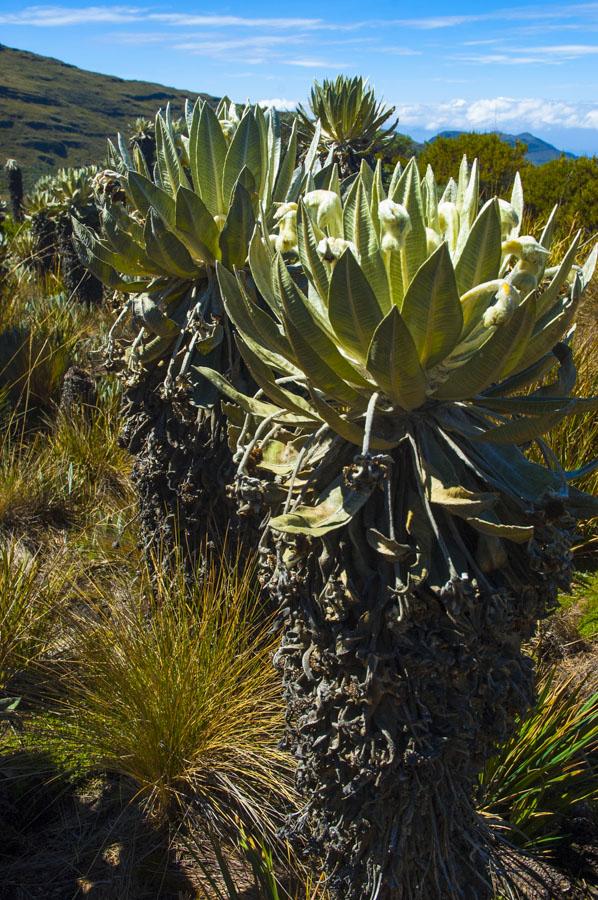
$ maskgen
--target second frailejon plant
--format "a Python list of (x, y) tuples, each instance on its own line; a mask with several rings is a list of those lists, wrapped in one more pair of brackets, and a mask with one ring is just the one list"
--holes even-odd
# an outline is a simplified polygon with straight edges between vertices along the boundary
[[(522, 648), (540, 620), (554, 608), (558, 589), (569, 587), (575, 519), (596, 511), (595, 501), (578, 492), (541, 436), (563, 417), (596, 407), (597, 399), (573, 399), (575, 372), (571, 350), (575, 312), (595, 267), (596, 249), (582, 267), (575, 264), (580, 238), (576, 237), (561, 261), (549, 259), (556, 210), (537, 239), (520, 233), (524, 202), (518, 177), (510, 198), (479, 204), (477, 164), (464, 163), (441, 193), (430, 169), (421, 177), (414, 159), (384, 187), (380, 165), (373, 171), (365, 164), (343, 199), (336, 189), (308, 191), (293, 212), (297, 246), (278, 253), (264, 223), (258, 225), (250, 259), (252, 278), (219, 265), (218, 278), (239, 349), (259, 389), (250, 396), (205, 365), (198, 370), (231, 399), (228, 433), (240, 461), (237, 492), (250, 485), (271, 517), (262, 544), (263, 578), (282, 609), (285, 627), (276, 661), (282, 672), (287, 703), (287, 743), (298, 759), (298, 785), (306, 801), (303, 811), (289, 821), (289, 833), (304, 841), (324, 867), (334, 897), (444, 900), (490, 897), (499, 866), (492, 835), (472, 799), (479, 771), (534, 698), (533, 664)], [(531, 442), (538, 444), (546, 464), (532, 463), (524, 451)]]

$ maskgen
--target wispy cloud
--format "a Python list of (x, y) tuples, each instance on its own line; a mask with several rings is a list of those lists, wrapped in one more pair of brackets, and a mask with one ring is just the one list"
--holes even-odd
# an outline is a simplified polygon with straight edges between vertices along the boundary
[(312, 69), (321, 69), (325, 68), (342, 69), (348, 67), (348, 63), (334, 61), (315, 58), (297, 58), (293, 59), (285, 59), (281, 60), (284, 64), (292, 66), (301, 67)]
[(175, 27), (196, 27), (217, 28), (226, 27), (275, 29), (288, 30), (296, 28), (315, 30), (351, 31), (395, 26), (423, 31), (434, 31), (471, 24), (495, 21), (512, 21), (544, 23), (548, 20), (561, 20), (564, 24), (573, 19), (585, 20), (594, 16), (598, 11), (598, 2), (507, 7), (487, 12), (398, 18), (374, 18), (352, 21), (344, 19), (338, 23), (320, 17), (280, 16), (265, 17), (214, 13), (210, 14), (180, 13), (160, 10), (159, 5), (145, 6), (103, 4), (77, 7), (40, 4), (30, 5), (18, 12), (0, 13), (0, 24), (45, 27), (55, 27), (81, 24), (143, 22), (156, 22)]
[[(560, 45), (530, 46), (524, 48), (506, 45), (494, 52), (471, 55), (458, 55), (453, 58), (461, 62), (487, 65), (515, 65), (530, 64), (553, 65), (587, 56), (598, 54), (598, 45), (584, 44), (562, 44)], [(471, 45), (475, 42), (464, 42), (464, 46)]]
[(469, 130), (482, 130), (511, 128), (515, 130), (552, 127), (593, 129), (598, 127), (598, 105), (532, 98), (499, 97), (484, 98), (473, 101), (457, 98), (439, 104), (397, 104), (397, 111), (402, 125), (422, 128), (431, 132), (449, 128)]
[(521, 21), (555, 19), (561, 19), (565, 20), (578, 17), (594, 16), (598, 10), (598, 2), (577, 4), (567, 4), (509, 7), (493, 10), (485, 13), (448, 15), (395, 19), (394, 23), (403, 26), (423, 30), (434, 30), (452, 28), (460, 25), (477, 23), (496, 20)]
[(307, 29), (320, 27), (323, 23), (321, 19), (303, 18), (252, 18), (227, 15), (200, 15), (169, 13), (147, 13), (146, 19), (180, 27), (234, 27), (287, 29), (302, 28)]
[(199, 15), (155, 12), (151, 8), (131, 6), (105, 4), (83, 7), (69, 7), (54, 5), (31, 5), (18, 12), (8, 13), (0, 13), (0, 24), (45, 27), (56, 27), (89, 24), (109, 23), (116, 24), (140, 21), (151, 21), (179, 27), (226, 27), (292, 29), (296, 28), (311, 29), (324, 25), (321, 19), (297, 17), (251, 17), (228, 15)]
[(128, 23), (138, 20), (144, 12), (142, 8), (123, 6), (93, 6), (77, 8), (73, 7), (47, 6), (36, 5), (27, 7), (18, 13), (0, 13), (0, 24), (9, 25), (18, 25), (40, 27), (56, 27), (87, 24), (97, 24), (102, 23), (113, 24)]

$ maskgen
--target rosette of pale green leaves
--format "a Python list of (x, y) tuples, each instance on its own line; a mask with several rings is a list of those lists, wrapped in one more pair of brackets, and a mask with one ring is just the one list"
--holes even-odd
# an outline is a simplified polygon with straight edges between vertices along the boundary
[(92, 183), (99, 170), (97, 166), (85, 166), (60, 169), (54, 174), (43, 176), (38, 179), (31, 192), (25, 197), (25, 208), (28, 214), (32, 215), (41, 212), (53, 217), (75, 213), (80, 214), (94, 206), (94, 197), (92, 187)]
[(596, 247), (581, 268), (574, 263), (581, 243), (578, 234), (561, 260), (551, 265), (550, 252), (556, 209), (538, 239), (518, 233), (524, 210), (519, 177), (508, 201), (494, 199), (479, 205), (477, 164), (464, 160), (457, 179), (440, 192), (430, 168), (421, 179), (414, 159), (402, 172), (398, 166), (386, 192), (379, 167), (373, 172), (365, 163), (343, 202), (336, 188), (310, 191), (298, 202), (297, 233), (300, 268), (288, 265), (269, 240), (262, 222), (252, 238), (249, 256), (252, 277), (262, 301), (245, 275), (219, 267), (218, 274), (227, 312), (237, 329), (239, 349), (260, 390), (254, 397), (244, 396), (219, 374), (201, 369), (246, 414), (245, 424), (232, 434), (245, 463), (251, 460), (274, 474), (289, 492), (284, 514), (271, 522), (277, 529), (319, 536), (348, 522), (372, 492), (352, 485), (340, 470), (347, 459), (339, 449), (324, 467), (329, 484), (322, 483), (322, 446), (352, 445), (362, 467), (374, 452), (389, 454), (406, 440), (411, 446), (419, 483), (405, 488), (420, 493), (416, 504), (427, 510), (436, 504), (486, 535), (527, 542), (534, 530), (521, 515), (546, 496), (568, 497), (567, 477), (542, 443), (550, 466), (542, 467), (529, 462), (519, 448), (546, 432), (565, 416), (596, 407), (598, 398), (572, 399), (575, 374), (570, 347), (576, 308), (596, 266)]
[(321, 85), (316, 81), (311, 89), (309, 104), (309, 111), (299, 104), (297, 113), (301, 126), (311, 138), (316, 133), (325, 148), (335, 147), (345, 151), (363, 155), (373, 152), (386, 150), (391, 146), (395, 136), (394, 131), (398, 120), (391, 124), (387, 124), (395, 109), (377, 100), (373, 88), (360, 76), (350, 78), (340, 75), (333, 81), (325, 79)]
[[(192, 108), (188, 106), (182, 128), (174, 124), (169, 111), (156, 117), (156, 165), (151, 173), (138, 149), (131, 154), (122, 136), (111, 150), (112, 169), (98, 175), (95, 186), (101, 202), (101, 232), (95, 232), (76, 222), (74, 227), (82, 260), (105, 284), (132, 297), (122, 314), (130, 311), (139, 330), (126, 355), (130, 368), (151, 366), (170, 353), (186, 373), (194, 352), (203, 353), (211, 364), (217, 365), (224, 332), (220, 295), (214, 273), (216, 262), (233, 269), (245, 265), (249, 243), (259, 216), (276, 230), (276, 213), (282, 204), (297, 201), (307, 166), (298, 164), (296, 127), (283, 147), (280, 118), (274, 108), (265, 112), (257, 105), (240, 108), (224, 99), (216, 110), (200, 99)], [(172, 385), (174, 368), (169, 366), (168, 384)], [(315, 148), (306, 162), (314, 163)], [(183, 352), (191, 341), (191, 354)]]

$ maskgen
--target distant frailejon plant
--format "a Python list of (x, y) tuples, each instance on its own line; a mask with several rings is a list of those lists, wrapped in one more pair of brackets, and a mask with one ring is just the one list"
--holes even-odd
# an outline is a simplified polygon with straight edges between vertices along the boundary
[(24, 204), (26, 212), (30, 219), (32, 256), (30, 263), (39, 274), (47, 274), (53, 271), (59, 272), (67, 295), (91, 304), (99, 303), (102, 298), (102, 283), (81, 265), (73, 245), (72, 217), (89, 225), (97, 224), (97, 213), (91, 183), (98, 170), (95, 166), (76, 168), (60, 169), (54, 174), (41, 177), (36, 183), (32, 191), (26, 196)]
[(372, 163), (376, 154), (391, 154), (397, 137), (395, 131), (398, 120), (389, 125), (388, 121), (395, 111), (395, 107), (389, 107), (377, 99), (373, 88), (360, 76), (349, 78), (340, 74), (334, 81), (324, 80), (322, 84), (315, 82), (311, 90), (308, 110), (299, 105), (297, 115), (302, 130), (311, 141), (316, 134), (320, 148), (329, 153), (332, 160), (338, 163), (341, 176), (347, 176), (358, 171), (362, 158)]
[(15, 159), (8, 159), (5, 165), (5, 170), (8, 187), (12, 215), (15, 222), (21, 222), (23, 219), (23, 183), (22, 170)]
[[(518, 176), (509, 201), (493, 198), (479, 209), (477, 165), (463, 160), (458, 176), (440, 193), (430, 168), (421, 179), (414, 159), (384, 188), (380, 171), (365, 164), (343, 199), (336, 183), (305, 193), (285, 225), (297, 242), (277, 249), (268, 238), (268, 224), (259, 221), (250, 247), (250, 276), (229, 257), (217, 265), (219, 283), (240, 352), (259, 390), (242, 392), (206, 359), (197, 371), (229, 398), (229, 434), (239, 460), (236, 496), (251, 494), (259, 516), (271, 515), (262, 543), (263, 579), (279, 602), (286, 624), (276, 661), (282, 672), (287, 706), (287, 743), (298, 759), (298, 783), (306, 808), (288, 824), (324, 864), (332, 894), (342, 899), (489, 898), (496, 865), (492, 838), (473, 803), (478, 774), (533, 700), (533, 666), (521, 647), (555, 605), (558, 588), (568, 589), (572, 564), (571, 544), (576, 519), (597, 510), (595, 501), (575, 489), (540, 436), (566, 416), (597, 407), (598, 398), (573, 399), (575, 374), (570, 347), (576, 309), (595, 268), (597, 248), (581, 267), (575, 265), (579, 235), (561, 260), (548, 267), (556, 209), (538, 239), (518, 233), (524, 212)], [(547, 464), (531, 463), (522, 450), (536, 440)]]
[[(111, 151), (114, 170), (98, 174), (96, 185), (101, 204), (101, 229), (95, 231), (74, 222), (81, 259), (105, 284), (128, 297), (115, 324), (108, 353), (110, 363), (120, 371), (126, 385), (125, 442), (136, 458), (134, 480), (140, 497), (142, 529), (146, 543), (161, 551), (179, 541), (193, 558), (207, 533), (226, 532), (233, 508), (224, 491), (234, 472), (217, 389), (194, 368), (198, 362), (230, 376), (235, 383), (247, 388), (251, 382), (241, 364), (222, 305), (215, 269), (218, 261), (230, 269), (245, 267), (258, 215), (276, 233), (277, 246), (284, 251), (287, 239), (287, 216), (293, 211), (317, 152), (314, 146), (301, 166), (297, 160), (297, 128), (293, 127), (287, 147), (282, 146), (280, 118), (274, 109), (263, 112), (259, 106), (238, 107), (225, 98), (215, 111), (203, 100), (187, 108), (183, 123), (174, 123), (168, 110), (155, 118), (156, 166), (150, 173), (139, 145), (130, 153), (122, 137)], [(116, 331), (127, 319), (133, 322), (134, 334)], [(331, 167), (320, 169), (319, 184), (331, 177)], [(261, 243), (256, 235), (254, 245), (260, 253)]]

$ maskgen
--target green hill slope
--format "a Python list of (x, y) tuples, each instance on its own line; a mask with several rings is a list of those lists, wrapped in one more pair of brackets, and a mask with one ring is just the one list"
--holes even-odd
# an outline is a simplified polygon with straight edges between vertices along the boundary
[(58, 166), (82, 165), (100, 161), (105, 155), (107, 138), (127, 129), (138, 116), (153, 117), (159, 107), (170, 101), (175, 112), (182, 114), (185, 97), (194, 99), (197, 95), (156, 84), (127, 80), (86, 71), (51, 58), (24, 51), (9, 48), (0, 44), (0, 165), (9, 157), (15, 157), (22, 166), (28, 187), (39, 176)]

